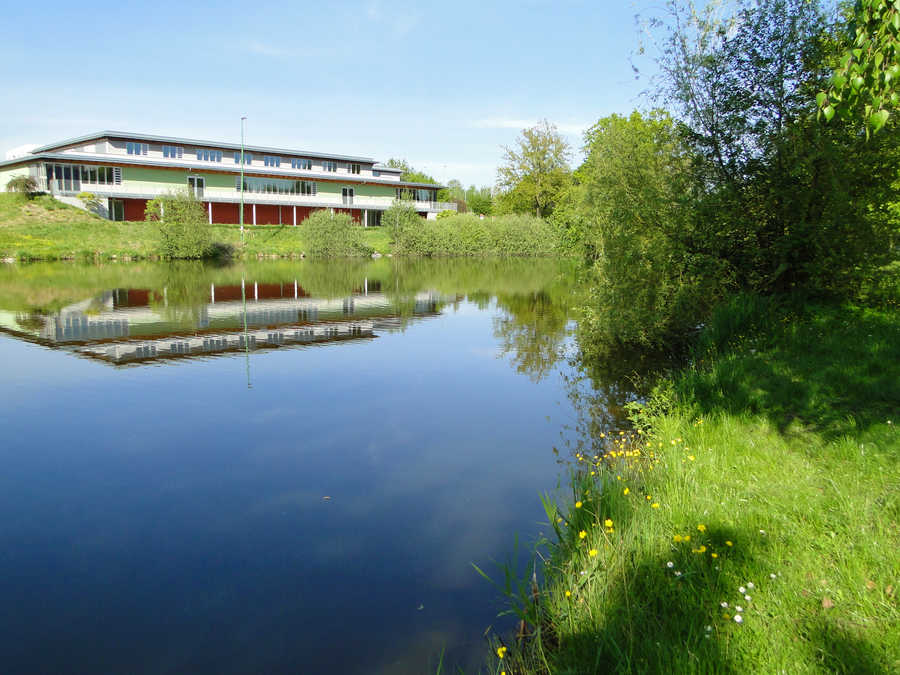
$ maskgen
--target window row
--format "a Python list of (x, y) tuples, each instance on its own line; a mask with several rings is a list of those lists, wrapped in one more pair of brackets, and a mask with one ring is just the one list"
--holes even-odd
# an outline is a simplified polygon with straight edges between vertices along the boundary
[(126, 145), (127, 154), (132, 155), (147, 155), (149, 148), (148, 144), (144, 143), (131, 142), (127, 142)]
[(60, 192), (80, 192), (82, 184), (109, 185), (121, 185), (122, 175), (120, 167), (64, 165), (60, 164), (45, 164), (47, 186), (48, 190)]
[[(284, 194), (305, 195), (317, 195), (317, 183), (313, 181), (299, 181), (272, 179), (251, 178), (244, 178), (244, 191), (254, 193)], [(241, 182), (239, 176), (235, 181), (235, 189), (241, 191)]]
[(172, 146), (168, 145), (162, 145), (163, 156), (169, 158), (179, 158), (179, 159), (183, 157), (183, 147)]
[(223, 157), (222, 151), (203, 149), (196, 149), (196, 156), (197, 160), (204, 161), (221, 162)]

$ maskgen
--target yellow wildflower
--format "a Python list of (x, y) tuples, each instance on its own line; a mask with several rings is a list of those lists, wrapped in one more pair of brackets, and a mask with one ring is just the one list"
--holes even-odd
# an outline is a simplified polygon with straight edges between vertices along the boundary
[(604, 522), (605, 527), (609, 528), (613, 527), (613, 522), (611, 519), (607, 518)]
[(651, 507), (657, 509), (660, 507), (660, 504), (656, 502), (652, 504), (651, 503)]
[(704, 545), (701, 545), (698, 550), (699, 553), (705, 553), (707, 549), (708, 548)]
[(689, 535), (685, 535), (683, 539), (686, 542), (690, 542), (691, 538), (691, 536)]
[(581, 508), (583, 505), (584, 504), (580, 501), (576, 501), (575, 506), (575, 508)]
[(718, 554), (714, 552), (710, 554), (712, 558), (717, 558), (718, 556)]
[(581, 530), (579, 533), (579, 538), (581, 539), (585, 539), (587, 535), (587, 533), (585, 530)]
[(688, 459), (691, 461), (695, 461), (695, 456), (693, 455), (688, 455)]
[(624, 495), (628, 495), (630, 491), (629, 488), (626, 487), (623, 492)]
[(650, 495), (646, 495), (646, 497), (645, 497), (647, 501), (650, 501), (652, 497)]
[(566, 598), (570, 598), (572, 594), (571, 591), (567, 590), (565, 592), (565, 596)]
[(596, 549), (590, 549), (589, 551), (589, 555), (590, 557), (594, 557), (598, 554), (598, 550)]
[(700, 524), (697, 526), (697, 530), (701, 532), (705, 532), (706, 531), (706, 527), (704, 524)]
[(733, 545), (734, 544), (730, 541), (727, 541), (725, 542), (728, 547), (732, 547)]
[(674, 534), (673, 541), (676, 543), (680, 543), (683, 539), (681, 535), (680, 534), (676, 534), (675, 536)]
[(504, 646), (502, 646), (497, 648), (497, 653), (498, 657), (502, 660), (507, 652), (507, 648)]

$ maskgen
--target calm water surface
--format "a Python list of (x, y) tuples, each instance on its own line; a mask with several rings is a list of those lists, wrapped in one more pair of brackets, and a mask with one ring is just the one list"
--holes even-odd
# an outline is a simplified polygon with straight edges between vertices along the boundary
[(433, 673), (442, 647), (449, 661), (476, 671), (485, 653), (483, 634), (502, 607), (494, 590), (472, 570), (511, 556), (516, 533), (525, 542), (538, 536), (544, 518), (538, 495), (555, 487), (560, 468), (552, 449), (564, 442), (574, 418), (567, 387), (572, 269), (557, 261), (379, 261), (363, 263), (270, 263), (218, 268), (198, 264), (64, 265), (4, 266), (0, 271), (0, 358), (3, 364), (0, 493), (0, 661), (5, 672), (251, 673)]

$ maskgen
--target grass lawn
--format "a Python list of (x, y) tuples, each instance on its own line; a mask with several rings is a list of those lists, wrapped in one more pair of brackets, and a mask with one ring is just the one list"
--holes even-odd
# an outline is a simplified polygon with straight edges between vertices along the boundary
[(625, 672), (807, 673), (820, 671), (863, 673), (900, 672), (900, 612), (896, 601), (900, 582), (900, 431), (900, 325), (897, 310), (879, 311), (848, 305), (822, 305), (791, 309), (759, 298), (739, 298), (720, 311), (705, 329), (693, 365), (667, 379), (637, 415), (638, 428), (584, 441), (572, 463), (570, 498), (545, 502), (552, 529), (543, 587), (534, 602), (526, 584), (515, 602), (532, 625), (540, 625), (537, 636), (493, 659), (497, 671), (570, 673)]

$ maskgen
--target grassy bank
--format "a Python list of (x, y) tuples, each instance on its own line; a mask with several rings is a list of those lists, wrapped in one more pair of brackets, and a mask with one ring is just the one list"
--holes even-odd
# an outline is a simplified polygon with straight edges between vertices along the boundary
[[(159, 246), (159, 234), (155, 225), (147, 222), (112, 222), (58, 201), (46, 195), (30, 199), (18, 194), (0, 194), (0, 257), (24, 260), (101, 259), (119, 258), (146, 259), (156, 257)], [(213, 240), (237, 257), (279, 256), (300, 256), (307, 248), (302, 227), (284, 226), (246, 226), (243, 244), (238, 225), (213, 225)], [(365, 228), (363, 232), (363, 242), (375, 252), (386, 254), (392, 252), (389, 234), (382, 228)]]
[(896, 310), (879, 311), (848, 305), (820, 305), (798, 309), (744, 296), (719, 311), (703, 331), (692, 366), (670, 377), (636, 415), (638, 428), (583, 441), (573, 461), (569, 499), (545, 502), (553, 529), (543, 587), (534, 602), (526, 584), (516, 602), (532, 626), (541, 626), (534, 638), (495, 657), (496, 671), (572, 673), (615, 672), (897, 672), (900, 668), (897, 552), (900, 548), (900, 432), (900, 324)]

